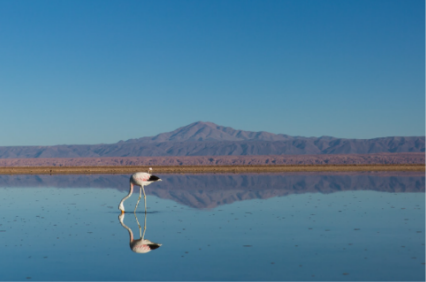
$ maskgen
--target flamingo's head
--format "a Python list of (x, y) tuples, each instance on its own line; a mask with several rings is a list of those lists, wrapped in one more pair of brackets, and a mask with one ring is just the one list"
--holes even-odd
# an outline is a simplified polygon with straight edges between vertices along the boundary
[(124, 214), (125, 210), (123, 202), (120, 202), (119, 206), (119, 210), (121, 210), (121, 213)]
[(121, 224), (123, 224), (124, 216), (125, 218), (124, 212), (123, 212), (119, 215), (118, 219), (119, 218)]

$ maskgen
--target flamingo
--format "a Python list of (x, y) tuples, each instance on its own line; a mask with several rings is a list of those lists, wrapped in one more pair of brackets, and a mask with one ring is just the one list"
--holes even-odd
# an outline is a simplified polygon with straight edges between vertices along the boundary
[(119, 220), (122, 226), (129, 232), (130, 238), (130, 247), (133, 252), (140, 253), (147, 253), (158, 248), (162, 246), (162, 244), (156, 243), (153, 242), (147, 239), (144, 239), (146, 228), (146, 221), (147, 213), (145, 213), (145, 218), (143, 234), (142, 235), (141, 227), (135, 212), (134, 215), (139, 228), (139, 235), (140, 239), (135, 239), (132, 231), (129, 227), (124, 224), (124, 213), (123, 213), (119, 215)]
[(144, 172), (138, 172), (133, 174), (130, 178), (130, 189), (129, 194), (122, 199), (119, 205), (119, 210), (120, 208), (122, 215), (125, 211), (123, 202), (132, 195), (134, 185), (140, 186), (140, 191), (138, 201), (134, 210), (135, 213), (141, 198), (141, 193), (143, 190), (145, 205), (145, 214), (146, 212), (146, 195), (144, 190), (144, 186), (146, 186), (154, 182), (159, 181), (163, 181), (158, 177), (152, 174), (152, 168), (149, 168), (148, 173)]

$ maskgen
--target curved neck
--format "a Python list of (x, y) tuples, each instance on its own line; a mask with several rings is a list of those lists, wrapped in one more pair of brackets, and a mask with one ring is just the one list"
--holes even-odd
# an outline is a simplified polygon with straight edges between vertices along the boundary
[(130, 189), (129, 194), (122, 199), (120, 203), (119, 207), (123, 207), (122, 211), (123, 209), (124, 211), (124, 207), (123, 204), (125, 200), (126, 200), (132, 195), (133, 191), (133, 185), (134, 184), (130, 183)]
[(120, 222), (123, 227), (129, 232), (130, 239), (130, 243), (132, 243), (134, 239), (134, 237), (132, 231), (129, 227), (125, 225), (123, 221), (124, 217), (124, 216), (120, 218)]

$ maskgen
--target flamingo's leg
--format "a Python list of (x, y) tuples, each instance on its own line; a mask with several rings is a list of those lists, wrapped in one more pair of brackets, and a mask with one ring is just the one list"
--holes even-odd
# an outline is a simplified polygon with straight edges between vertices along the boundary
[(134, 210), (135, 213), (136, 211), (136, 210), (138, 206), (139, 202), (141, 198), (141, 190), (144, 188), (141, 186), (138, 200), (136, 206)]
[(147, 212), (146, 197), (145, 190), (144, 192), (144, 188), (145, 187), (141, 186), (144, 196), (145, 208), (145, 214)]
[(141, 235), (143, 241), (144, 237), (146, 230), (146, 222), (147, 214), (145, 211), (144, 229), (142, 237)]
[(136, 213), (134, 213), (135, 218), (138, 225), (140, 236), (138, 237), (142, 238), (142, 235), (141, 226), (138, 220)]

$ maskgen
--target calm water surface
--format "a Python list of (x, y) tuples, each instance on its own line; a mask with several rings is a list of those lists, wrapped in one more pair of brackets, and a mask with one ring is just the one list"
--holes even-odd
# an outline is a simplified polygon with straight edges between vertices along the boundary
[[(425, 177), (420, 174), (407, 173), (387, 174), (361, 173), (357, 174), (332, 174), (158, 175), (164, 180), (147, 187), (148, 214), (143, 213), (143, 198), (136, 214), (132, 212), (137, 200), (137, 193), (125, 202), (127, 213), (119, 217), (118, 203), (128, 192), (128, 175), (16, 176), (0, 176), (0, 257), (1, 263), (0, 280), (305, 280), (379, 280), (384, 281), (425, 280)], [(131, 237), (137, 240), (143, 235), (148, 240), (162, 245), (144, 254), (132, 251)]]

